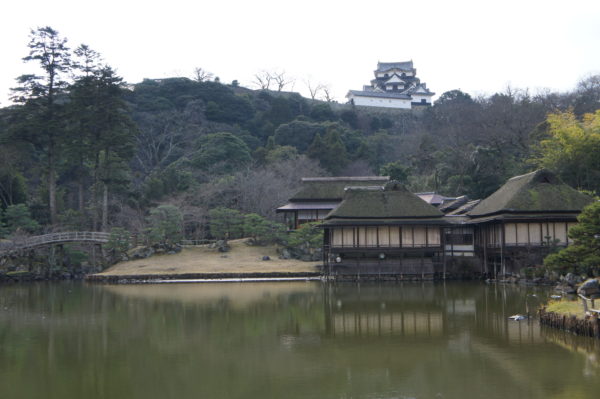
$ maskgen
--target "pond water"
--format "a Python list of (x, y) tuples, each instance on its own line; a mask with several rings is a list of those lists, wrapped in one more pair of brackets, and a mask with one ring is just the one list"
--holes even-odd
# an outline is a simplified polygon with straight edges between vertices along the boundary
[(146, 398), (336, 398), (598, 398), (600, 394), (600, 342), (541, 327), (535, 317), (518, 323), (507, 318), (515, 313), (532, 313), (552, 293), (548, 288), (488, 285), (473, 283), (335, 284), (316, 282), (289, 282), (281, 283), (220, 283), (144, 285), (90, 285), (79, 283), (0, 285), (0, 398)]

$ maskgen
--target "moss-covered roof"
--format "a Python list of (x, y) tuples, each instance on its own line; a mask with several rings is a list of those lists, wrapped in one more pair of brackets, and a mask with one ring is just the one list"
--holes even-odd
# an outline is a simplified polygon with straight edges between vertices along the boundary
[(344, 196), (344, 191), (346, 187), (353, 186), (357, 186), (361, 187), (368, 186), (379, 186), (383, 185), (389, 181), (389, 176), (367, 176), (365, 177), (336, 177), (314, 178), (303, 178), (300, 191), (293, 196), (289, 201), (312, 201), (335, 200), (340, 201)]
[(507, 213), (535, 213), (580, 212), (582, 208), (593, 201), (591, 197), (580, 192), (567, 185), (551, 172), (544, 169), (514, 177), (510, 179), (494, 193), (482, 201), (467, 214), (472, 217), (479, 217), (492, 214)]
[(345, 193), (344, 199), (338, 207), (330, 212), (325, 219), (335, 223), (334, 219), (367, 219), (371, 220), (380, 219), (440, 219), (444, 214), (434, 207), (428, 204), (396, 181), (390, 181), (384, 187), (370, 188), (348, 188)]

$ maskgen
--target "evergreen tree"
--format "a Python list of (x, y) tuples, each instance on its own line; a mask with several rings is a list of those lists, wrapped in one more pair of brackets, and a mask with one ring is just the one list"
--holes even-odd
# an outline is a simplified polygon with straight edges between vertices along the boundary
[(544, 264), (549, 267), (564, 273), (569, 272), (583, 273), (587, 274), (600, 275), (600, 202), (594, 202), (583, 209), (582, 213), (578, 217), (579, 223), (570, 229), (569, 234), (569, 238), (575, 242), (557, 253), (551, 254), (544, 259)]
[(42, 75), (29, 74), (18, 77), (19, 87), (13, 89), (12, 99), (16, 102), (24, 104), (24, 117), (16, 128), (15, 133), (16, 137), (31, 143), (45, 156), (46, 167), (45, 173), (47, 176), (48, 204), (51, 224), (56, 223), (57, 219), (57, 166), (60, 150), (64, 140), (64, 128), (62, 115), (63, 107), (58, 100), (65, 90), (67, 83), (64, 79), (70, 70), (70, 53), (66, 39), (61, 37), (57, 31), (47, 26), (31, 31), (29, 46), (29, 55), (22, 59), (26, 62), (36, 62), (43, 71)]
[(244, 228), (244, 217), (238, 210), (219, 207), (214, 209), (210, 210), (209, 214), (210, 218), (210, 231), (212, 236), (218, 239), (223, 239), (238, 238), (242, 236)]
[(71, 162), (78, 171), (77, 175), (79, 190), (78, 200), (80, 209), (83, 205), (83, 180), (91, 174), (92, 225), (95, 231), (98, 227), (98, 219), (100, 218), (103, 231), (108, 228), (108, 207), (110, 187), (115, 187), (127, 181), (123, 171), (128, 170), (127, 162), (133, 154), (133, 143), (136, 127), (130, 117), (128, 108), (122, 97), (122, 78), (116, 75), (110, 66), (101, 66), (98, 61), (99, 56), (85, 45), (76, 50), (80, 56), (79, 69), (82, 73), (75, 82), (71, 91), (70, 113), (71, 117), (70, 134), (71, 140), (68, 146)]
[(319, 134), (317, 134), (308, 150), (307, 155), (311, 158), (318, 160), (323, 168), (325, 168), (333, 174), (338, 174), (348, 162), (348, 157), (345, 145), (344, 144), (337, 129), (329, 129), (322, 140)]
[(200, 148), (192, 157), (192, 163), (196, 167), (218, 173), (231, 173), (239, 168), (249, 165), (252, 160), (248, 146), (239, 138), (230, 133), (225, 132), (206, 135), (200, 139)]
[(389, 176), (391, 180), (395, 180), (402, 183), (406, 183), (410, 172), (408, 167), (406, 167), (399, 161), (388, 163), (381, 167), (380, 172), (381, 176)]
[(5, 226), (8, 233), (12, 233), (19, 230), (29, 233), (32, 233), (38, 229), (39, 225), (31, 216), (29, 208), (24, 204), (18, 204), (16, 205), (11, 205), (7, 207), (4, 213)]
[(151, 244), (171, 244), (180, 242), (183, 237), (183, 217), (178, 207), (171, 205), (162, 205), (151, 210), (148, 219), (149, 227), (147, 231), (148, 238)]
[[(108, 226), (108, 213), (109, 187), (122, 184), (125, 180), (122, 171), (127, 169), (126, 163), (133, 155), (133, 144), (136, 128), (128, 113), (128, 108), (122, 97), (122, 78), (116, 75), (112, 67), (103, 67), (98, 74), (97, 80), (96, 109), (94, 120), (101, 135), (95, 136), (91, 146), (95, 149), (95, 170), (102, 166), (102, 172), (100, 178), (102, 185), (102, 227), (105, 231)], [(99, 164), (100, 154), (102, 155), (102, 164)], [(97, 185), (98, 173), (94, 173)]]
[(84, 212), (85, 206), (85, 182), (90, 176), (90, 167), (93, 163), (94, 157), (94, 148), (93, 144), (94, 138), (99, 137), (98, 126), (95, 121), (97, 78), (101, 67), (100, 54), (83, 44), (74, 51), (73, 70), (78, 72), (74, 83), (70, 88), (70, 100), (68, 108), (68, 114), (69, 124), (67, 132), (69, 139), (65, 149), (68, 170), (71, 170), (77, 182), (78, 211)]

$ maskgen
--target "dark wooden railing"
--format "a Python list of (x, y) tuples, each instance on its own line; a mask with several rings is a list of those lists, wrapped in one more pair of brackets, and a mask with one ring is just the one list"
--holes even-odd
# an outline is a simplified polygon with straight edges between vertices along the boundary
[(11, 241), (0, 243), (0, 252), (5, 252), (15, 250), (31, 248), (48, 245), (70, 242), (85, 242), (102, 244), (108, 242), (111, 233), (99, 232), (60, 232), (58, 233), (53, 233), (37, 236), (22, 238), (18, 238)]

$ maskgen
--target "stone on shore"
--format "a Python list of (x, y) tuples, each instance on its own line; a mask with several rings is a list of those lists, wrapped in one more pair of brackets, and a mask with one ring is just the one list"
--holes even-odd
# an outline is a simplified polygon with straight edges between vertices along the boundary
[(600, 293), (600, 284), (599, 280), (591, 278), (582, 283), (580, 287), (577, 289), (577, 293), (583, 295), (587, 297), (594, 295), (599, 295)]

